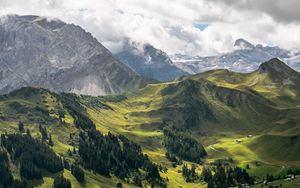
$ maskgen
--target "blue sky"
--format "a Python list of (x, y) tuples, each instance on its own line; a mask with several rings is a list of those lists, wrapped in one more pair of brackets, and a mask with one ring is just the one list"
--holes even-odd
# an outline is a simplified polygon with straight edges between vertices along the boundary
[(204, 23), (195, 23), (193, 26), (198, 29), (202, 31), (206, 29), (209, 25)]

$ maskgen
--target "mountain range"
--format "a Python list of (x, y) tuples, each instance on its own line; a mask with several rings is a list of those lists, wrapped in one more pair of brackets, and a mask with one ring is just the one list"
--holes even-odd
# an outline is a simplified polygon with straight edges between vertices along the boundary
[(300, 73), (292, 68), (298, 66), (298, 55), (277, 47), (267, 47), (252, 44), (243, 39), (237, 40), (234, 45), (236, 50), (227, 54), (211, 57), (191, 57), (184, 55), (171, 56), (149, 44), (142, 44), (126, 40), (119, 53), (113, 54), (81, 27), (58, 20), (36, 16), (22, 16), (12, 15), (0, 18), (0, 183), (0, 187), (178, 187), (260, 187), (267, 183), (270, 186), (296, 187), (299, 183), (300, 161)]
[(80, 27), (73, 24), (68, 24), (59, 20), (35, 16), (21, 16), (13, 15), (1, 17), (0, 28), (0, 93), (6, 93), (25, 86), (43, 87), (56, 92), (73, 92), (81, 94), (100, 95), (119, 93), (135, 88), (139, 88), (153, 81), (139, 76), (132, 70), (115, 59), (112, 54), (91, 35)]
[(273, 58), (279, 58), (283, 61), (287, 62), (287, 64), (296, 70), (300, 71), (300, 62), (299, 53), (294, 53), (276, 46), (272, 47), (273, 46), (254, 45), (244, 39), (237, 39), (234, 44), (235, 51), (215, 56), (209, 56), (205, 57), (199, 56), (193, 56), (177, 54), (171, 56), (173, 63), (179, 68), (191, 74), (194, 74), (214, 69), (228, 69), (237, 72), (249, 72), (253, 71), (258, 68), (261, 63), (269, 60)]
[(237, 39), (234, 45), (236, 51), (218, 56), (203, 57), (197, 56), (194, 57), (190, 56), (177, 54), (170, 57), (164, 52), (156, 48), (149, 44), (145, 44), (134, 42), (129, 39), (125, 40), (122, 49), (117, 53), (113, 54), (97, 41), (92, 35), (81, 28), (73, 24), (68, 24), (59, 20), (36, 16), (21, 16), (13, 15), (3, 17), (2, 16), (0, 25), (1, 51), (0, 63), (2, 68), (0, 74), (0, 93), (6, 93), (25, 86), (43, 87), (56, 92), (73, 92), (81, 94), (100, 95), (119, 93), (133, 89), (141, 88), (148, 83), (154, 83), (158, 81), (172, 81), (179, 77), (215, 69), (228, 69), (237, 72), (249, 72), (255, 70), (261, 63), (274, 57), (279, 58), (295, 69), (299, 71), (299, 54), (290, 52), (281, 48), (258, 45), (254, 45), (243, 39)]

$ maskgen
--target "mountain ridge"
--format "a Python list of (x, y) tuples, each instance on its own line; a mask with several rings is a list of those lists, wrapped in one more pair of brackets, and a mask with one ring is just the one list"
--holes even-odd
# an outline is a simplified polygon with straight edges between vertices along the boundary
[(297, 72), (286, 64), (277, 58), (273, 58), (263, 63), (259, 66), (258, 71), (263, 73), (264, 72), (280, 72), (286, 74), (292, 73), (290, 74), (292, 74)]
[(240, 73), (231, 71), (224, 69), (211, 70), (206, 72), (190, 76), (189, 78), (197, 80), (200, 79), (206, 79), (220, 86), (235, 88), (243, 86), (249, 87), (255, 90), (262, 95), (267, 98), (276, 101), (284, 106), (295, 106), (295, 104), (300, 103), (300, 91), (298, 87), (300, 78), (300, 73), (294, 70), (284, 63), (276, 58), (272, 59), (263, 63), (262, 63), (258, 69), (252, 72), (248, 73)]
[(195, 74), (209, 70), (218, 69), (229, 69), (236, 72), (240, 72), (247, 73), (253, 71), (257, 69), (261, 63), (269, 60), (273, 58), (278, 58), (286, 62), (295, 69), (299, 71), (300, 64), (296, 54), (284, 49), (280, 48), (276, 46), (265, 46), (258, 44), (256, 46), (244, 39), (238, 39), (233, 43), (234, 51), (223, 54), (212, 56), (188, 56), (177, 54), (171, 56), (171, 58), (177, 67), (190, 73), (191, 74)]
[(59, 20), (36, 16), (19, 16), (15, 15), (3, 17), (0, 26), (0, 41), (2, 41), (0, 47), (1, 51), (0, 62), (1, 66), (5, 68), (0, 71), (0, 92), (5, 93), (24, 86), (33, 86), (44, 87), (57, 92), (75, 92), (80, 94), (101, 95), (124, 92), (130, 89), (136, 89), (144, 86), (148, 83), (155, 82), (154, 80), (146, 79), (138, 75), (126, 66), (114, 59), (110, 51), (107, 49), (90, 34), (80, 27), (73, 24), (68, 24)]
[(172, 81), (181, 76), (187, 75), (188, 73), (176, 67), (171, 60), (167, 54), (161, 50), (158, 49), (149, 44), (144, 44), (133, 42), (128, 39), (124, 42), (121, 52), (114, 54), (115, 57), (128, 66), (137, 73), (148, 78), (157, 80), (162, 81)]

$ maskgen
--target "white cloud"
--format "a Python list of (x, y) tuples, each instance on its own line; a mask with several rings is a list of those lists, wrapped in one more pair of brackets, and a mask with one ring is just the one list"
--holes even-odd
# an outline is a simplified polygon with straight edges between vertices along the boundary
[[(153, 0), (149, 1), (133, 0), (28, 0), (25, 2), (22, 0), (0, 0), (0, 15), (12, 13), (19, 14), (32, 14), (44, 16), (56, 17), (70, 23), (78, 24), (91, 33), (101, 42), (106, 46), (113, 51), (118, 50), (126, 37), (139, 42), (149, 43), (169, 53), (185, 53), (197, 55), (209, 55), (226, 52), (233, 50), (233, 44), (235, 39), (240, 38), (244, 38), (254, 43), (273, 44), (289, 49), (299, 49), (300, 45), (300, 25), (297, 19), (300, 13), (294, 8), (294, 3), (299, 4), (294, 0), (286, 0), (282, 10), (278, 11), (282, 4), (280, 0), (268, 0), (269, 4), (265, 3), (260, 3), (262, 0), (232, 0), (228, 1), (212, 0)], [(209, 25), (203, 32), (192, 26), (196, 23), (205, 23)]]

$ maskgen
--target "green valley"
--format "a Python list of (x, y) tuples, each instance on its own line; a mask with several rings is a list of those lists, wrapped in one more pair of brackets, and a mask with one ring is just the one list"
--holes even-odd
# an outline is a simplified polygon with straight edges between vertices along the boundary
[[(204, 177), (194, 178), (196, 181), (187, 181), (182, 172), (183, 168), (192, 169), (200, 176), (206, 168), (214, 168), (222, 170), (223, 165), (233, 167), (230, 171), (245, 173), (240, 168), (244, 169), (254, 178), (256, 183), (264, 180), (268, 174), (285, 177), (290, 169), (300, 170), (300, 73), (293, 70), (277, 59), (273, 59), (268, 62), (262, 64), (258, 70), (247, 74), (236, 73), (225, 70), (215, 70), (179, 79), (172, 82), (150, 84), (139, 90), (118, 95), (102, 96), (96, 97), (63, 93), (57, 94), (41, 88), (24, 88), (14, 91), (9, 94), (0, 96), (0, 132), (7, 140), (11, 134), (22, 134), (25, 138), (27, 129), (33, 138), (39, 140), (53, 150), (62, 160), (79, 166), (84, 171), (85, 179), (82, 183), (75, 178), (70, 169), (66, 168), (51, 172), (47, 169), (40, 170), (43, 178), (38, 180), (25, 180), (30, 186), (45, 187), (51, 187), (55, 178), (62, 174), (71, 182), (72, 187), (127, 187), (140, 186), (149, 187), (153, 186), (162, 187), (210, 187), (209, 183)], [(14, 152), (9, 152), (3, 143), (0, 150), (7, 151), (9, 167), (14, 179), (24, 180), (20, 173), (19, 163), (22, 159), (12, 158)], [(101, 163), (100, 167), (91, 163), (98, 160), (97, 156), (116, 160), (108, 164)], [(120, 169), (130, 169), (122, 175), (114, 163), (122, 164)], [(181, 153), (197, 153), (191, 157)], [(85, 155), (95, 153), (93, 157)], [(235, 182), (240, 184), (244, 181), (238, 182), (236, 177)], [(101, 148), (107, 148), (107, 153)], [(166, 153), (172, 155), (167, 158)], [(107, 165), (106, 171), (102, 169)], [(248, 175), (243, 175), (249, 179)]]

